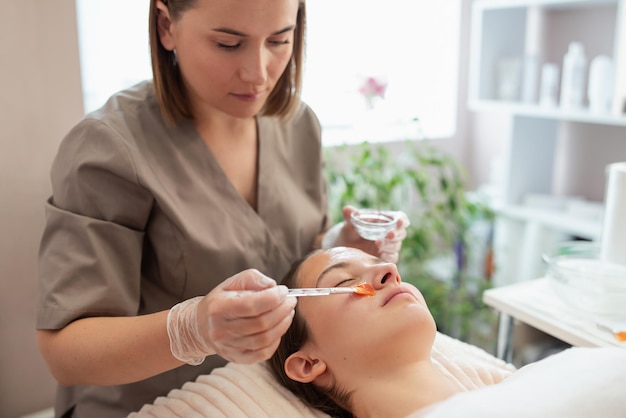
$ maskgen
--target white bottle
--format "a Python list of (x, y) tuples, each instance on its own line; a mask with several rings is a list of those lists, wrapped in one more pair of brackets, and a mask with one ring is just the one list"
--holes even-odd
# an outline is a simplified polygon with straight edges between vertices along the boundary
[(595, 113), (602, 113), (607, 114), (611, 112), (614, 89), (614, 67), (612, 58), (605, 55), (598, 55), (591, 61), (589, 70), (588, 95), (590, 112)]
[(553, 63), (545, 63), (542, 67), (541, 77), (540, 106), (547, 107), (556, 107), (558, 102), (558, 91), (559, 69), (557, 65)]
[(561, 97), (560, 104), (562, 108), (569, 110), (574, 110), (582, 108), (585, 95), (585, 86), (587, 61), (582, 44), (575, 42), (571, 42), (568, 51), (564, 56), (561, 87)]

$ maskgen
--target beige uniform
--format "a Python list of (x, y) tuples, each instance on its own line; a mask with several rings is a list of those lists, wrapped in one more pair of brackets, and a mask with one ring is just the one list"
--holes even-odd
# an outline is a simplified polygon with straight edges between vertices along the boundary
[[(37, 329), (59, 329), (79, 318), (98, 316), (133, 316), (165, 310), (183, 300), (207, 293), (225, 279), (247, 268), (254, 268), (279, 281), (293, 261), (311, 250), (315, 237), (328, 226), (325, 185), (323, 180), (319, 123), (311, 110), (304, 105), (292, 119), (258, 117), (258, 207), (256, 212), (235, 189), (189, 120), (170, 127), (163, 122), (150, 81), (113, 96), (103, 108), (85, 117), (63, 140), (52, 168), (53, 195), (46, 204), (47, 223), (40, 247), (40, 296), (37, 315)], [(214, 355), (198, 367), (184, 366), (138, 383), (109, 387), (88, 386), (58, 387), (57, 416), (75, 408), (75, 416), (96, 417), (123, 416), (201, 374), (225, 362)]]

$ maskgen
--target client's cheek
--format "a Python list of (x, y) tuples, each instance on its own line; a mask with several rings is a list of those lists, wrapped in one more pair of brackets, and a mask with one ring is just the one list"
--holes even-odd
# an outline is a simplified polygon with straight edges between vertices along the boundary
[(367, 328), (352, 319), (352, 315), (348, 309), (343, 310), (325, 310), (321, 309), (315, 313), (310, 321), (308, 321), (310, 334), (318, 341), (328, 341), (335, 342), (343, 340), (348, 335), (354, 331), (356, 326), (362, 329)]

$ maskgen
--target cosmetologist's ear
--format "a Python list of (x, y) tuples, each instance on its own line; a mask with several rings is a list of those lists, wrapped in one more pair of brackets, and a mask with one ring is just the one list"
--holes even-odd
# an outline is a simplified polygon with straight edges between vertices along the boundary
[(157, 19), (157, 26), (158, 34), (160, 41), (162, 45), (166, 50), (170, 51), (174, 50), (176, 46), (175, 41), (173, 37), (171, 32), (172, 26), (172, 22), (168, 7), (161, 1), (157, 1), (156, 7)]
[(326, 364), (321, 360), (314, 358), (299, 350), (288, 357), (285, 363), (284, 368), (286, 375), (291, 379), (303, 383), (309, 383), (315, 380), (320, 375), (326, 371)]

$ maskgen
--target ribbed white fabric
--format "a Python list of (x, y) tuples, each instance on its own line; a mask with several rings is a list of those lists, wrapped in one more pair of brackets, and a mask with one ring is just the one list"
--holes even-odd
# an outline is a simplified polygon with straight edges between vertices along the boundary
[[(182, 388), (173, 390), (165, 397), (159, 397), (151, 404), (145, 405), (140, 411), (130, 414), (128, 418), (183, 417), (204, 418), (210, 417), (247, 418), (329, 418), (326, 414), (307, 406), (275, 379), (264, 363), (249, 365), (230, 363), (223, 367), (216, 369), (209, 375), (202, 375), (194, 382), (185, 383)], [(514, 367), (479, 348), (452, 338), (446, 335), (438, 333), (433, 347), (432, 358), (434, 364), (468, 390), (499, 382), (513, 373)]]

